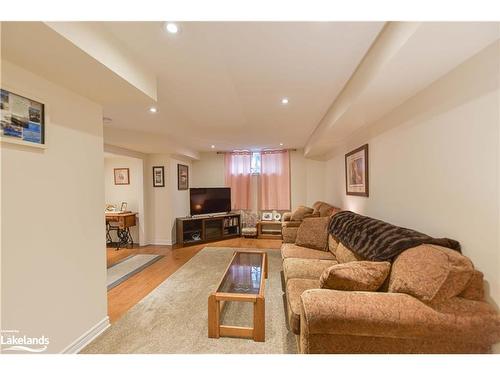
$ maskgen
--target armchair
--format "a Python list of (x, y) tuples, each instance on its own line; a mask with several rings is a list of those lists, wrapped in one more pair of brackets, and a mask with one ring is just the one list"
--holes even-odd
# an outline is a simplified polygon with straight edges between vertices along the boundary
[(258, 217), (256, 213), (241, 210), (242, 230), (242, 235), (245, 237), (256, 237), (257, 235), (257, 225)]

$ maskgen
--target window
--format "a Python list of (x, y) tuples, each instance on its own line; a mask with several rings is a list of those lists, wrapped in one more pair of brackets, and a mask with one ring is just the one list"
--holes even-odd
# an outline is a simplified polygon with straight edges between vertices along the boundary
[(257, 175), (261, 173), (261, 156), (260, 152), (254, 152), (252, 153), (251, 162), (251, 167), (250, 171), (252, 175)]

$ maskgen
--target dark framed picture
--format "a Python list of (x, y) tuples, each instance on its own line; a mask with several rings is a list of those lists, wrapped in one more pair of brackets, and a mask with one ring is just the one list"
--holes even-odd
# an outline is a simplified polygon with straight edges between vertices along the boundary
[(154, 166), (152, 167), (153, 171), (153, 187), (165, 187), (164, 172), (164, 166)]
[(187, 190), (189, 187), (189, 167), (186, 165), (178, 164), (178, 190)]
[(346, 192), (347, 195), (364, 196), (368, 198), (369, 194), (368, 157), (368, 144), (366, 144), (352, 151), (345, 155)]
[(0, 88), (0, 136), (9, 139), (37, 144), (45, 145), (45, 123), (44, 104), (5, 90)]
[(114, 181), (115, 185), (130, 185), (129, 169), (130, 168), (114, 168)]

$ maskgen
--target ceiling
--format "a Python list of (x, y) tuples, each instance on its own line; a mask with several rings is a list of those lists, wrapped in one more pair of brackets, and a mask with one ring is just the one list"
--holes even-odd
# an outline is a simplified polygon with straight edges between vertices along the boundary
[[(500, 37), (500, 24), (496, 22), (421, 22), (408, 39), (385, 63), (363, 89), (358, 92), (350, 101), (343, 113), (328, 124), (320, 124), (313, 134), (306, 147), (306, 156), (314, 158), (328, 158), (328, 154), (335, 152), (335, 147), (342, 144), (358, 130), (373, 123), (453, 69), (495, 41)], [(377, 43), (384, 41), (382, 36)]]
[[(181, 31), (177, 34), (167, 34), (163, 22), (106, 22), (80, 23), (79, 29), (99, 30), (99, 34), (111, 49), (115, 47), (156, 78), (158, 103), (153, 101), (117, 70), (111, 70), (99, 59), (91, 56), (73, 42), (42, 22), (2, 22), (2, 57), (103, 104), (104, 116), (113, 120), (104, 124), (104, 139), (107, 144), (145, 153), (170, 153), (196, 159), (201, 151), (225, 150), (279, 148), (305, 148), (306, 157), (321, 159), (358, 130), (374, 122), (498, 38), (499, 23), (443, 22), (406, 23), (360, 22), (184, 22), (179, 24)], [(158, 108), (157, 114), (147, 111), (152, 104)], [(283, 97), (289, 98), (289, 105), (280, 104)]]
[(68, 88), (105, 106), (115, 103), (129, 106), (133, 103), (139, 103), (144, 106), (151, 102), (150, 98), (135, 88), (129, 83), (70, 42), (55, 31), (48, 27), (42, 22), (5, 22), (1, 22), (1, 53), (2, 57), (63, 86)]
[[(214, 144), (216, 150), (276, 148), (283, 142), (284, 147), (300, 148), (304, 146), (309, 136), (350, 77), (384, 25), (384, 22), (184, 22), (179, 24), (181, 31), (177, 34), (166, 34), (163, 22), (106, 22), (99, 23), (157, 75), (158, 97), (158, 113), (149, 113), (147, 107), (113, 104), (104, 106), (105, 116), (114, 120), (106, 127), (148, 132), (170, 136), (197, 151), (209, 151)], [(283, 97), (290, 98), (287, 106), (280, 104)]]

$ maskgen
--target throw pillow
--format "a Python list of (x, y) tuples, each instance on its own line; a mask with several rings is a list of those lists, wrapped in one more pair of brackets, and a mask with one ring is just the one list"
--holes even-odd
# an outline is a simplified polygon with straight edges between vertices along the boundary
[(294, 221), (301, 221), (303, 220), (305, 215), (307, 214), (311, 214), (313, 213), (313, 209), (305, 206), (300, 206), (292, 213), (291, 220)]
[(439, 302), (456, 296), (464, 290), (472, 277), (474, 270), (472, 263), (468, 258), (453, 250), (439, 246), (424, 244), (407, 250), (400, 254), (393, 263), (389, 284), (388, 292), (405, 293), (413, 296), (425, 302)]
[(330, 218), (328, 217), (320, 217), (318, 218), (310, 218), (304, 219), (299, 228), (297, 232), (297, 235), (295, 243), (299, 246), (306, 247), (319, 250), (327, 250), (328, 232), (328, 226)]
[(375, 291), (380, 288), (389, 274), (391, 266), (389, 262), (356, 261), (352, 262), (334, 265), (325, 270), (320, 277), (320, 288), (351, 291)]

